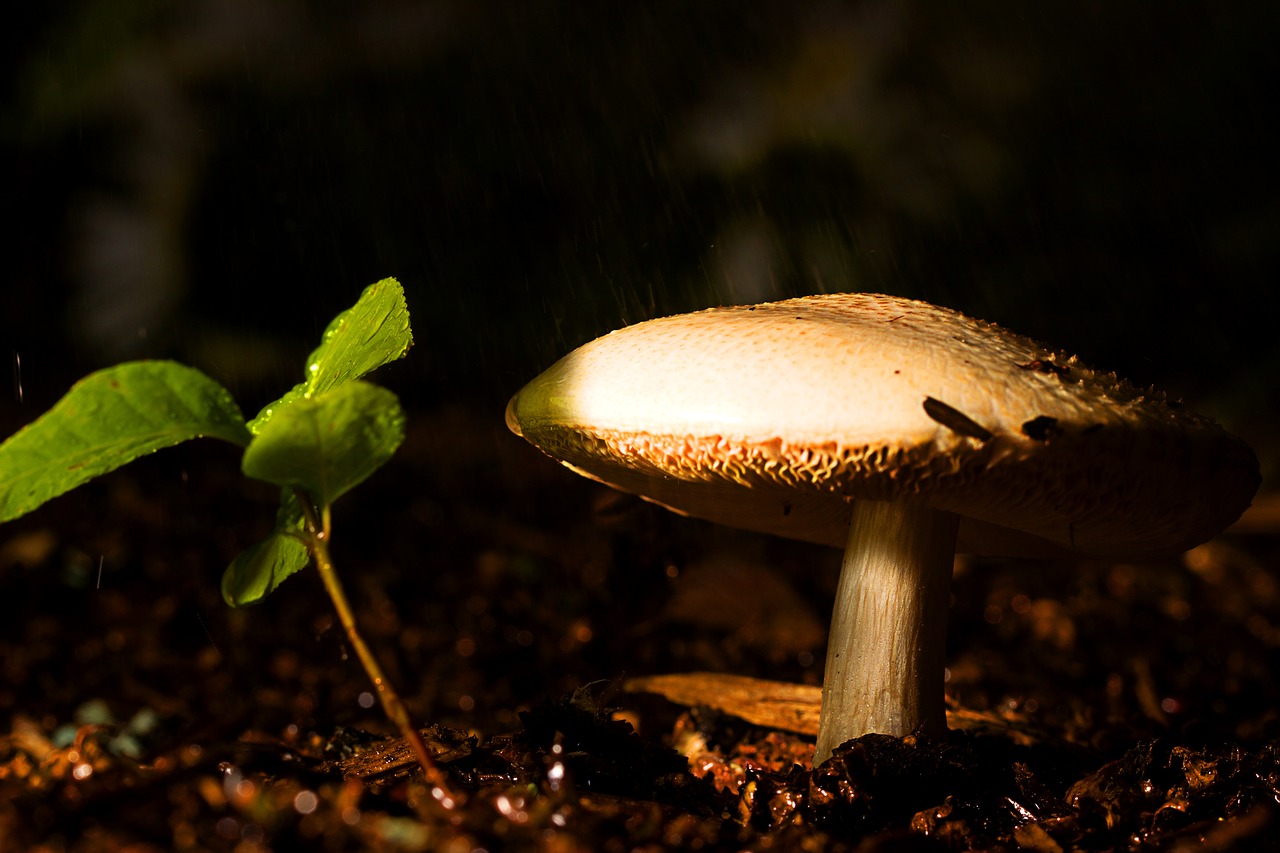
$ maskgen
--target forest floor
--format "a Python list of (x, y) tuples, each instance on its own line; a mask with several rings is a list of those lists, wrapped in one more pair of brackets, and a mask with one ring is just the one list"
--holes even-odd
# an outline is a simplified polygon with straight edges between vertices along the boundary
[[(1225, 536), (1182, 556), (1132, 563), (958, 560), (953, 588), (946, 688), (951, 734), (942, 742), (867, 736), (812, 770), (812, 720), (839, 555), (826, 549), (727, 531), (682, 518), (577, 478), (506, 433), (500, 420), (460, 408), (417, 415), (398, 458), (335, 508), (333, 554), (366, 636), (423, 729), (451, 790), (433, 793), (380, 710), (313, 571), (302, 572), (257, 606), (235, 611), (222, 604), (218, 582), (227, 561), (270, 529), (276, 494), (243, 480), (234, 448), (198, 443), (162, 452), (85, 487), (0, 530), (0, 850), (797, 850), (1280, 850), (1280, 538), (1273, 530)], [(755, 678), (722, 682), (700, 672)]]

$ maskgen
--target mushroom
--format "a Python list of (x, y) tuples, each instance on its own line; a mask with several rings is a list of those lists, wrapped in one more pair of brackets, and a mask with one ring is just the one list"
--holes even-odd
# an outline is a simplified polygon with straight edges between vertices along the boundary
[(942, 735), (946, 730), (942, 687), (949, 589), (954, 553), (1031, 557), (1075, 555), (1124, 558), (1187, 550), (1219, 533), (1245, 510), (1260, 481), (1258, 463), (1249, 447), (1206, 418), (1024, 337), (945, 308), (893, 296), (853, 293), (807, 297), (766, 304), (724, 307), (644, 322), (614, 332), (574, 350), (516, 393), (505, 412), (509, 428), (578, 473), (695, 518), (845, 548), (829, 639), (815, 764), (843, 742), (866, 733)]

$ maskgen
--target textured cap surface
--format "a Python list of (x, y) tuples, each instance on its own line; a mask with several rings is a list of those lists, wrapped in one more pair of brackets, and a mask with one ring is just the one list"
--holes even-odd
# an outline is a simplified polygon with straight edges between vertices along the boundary
[(573, 351), (521, 390), (506, 410), (510, 428), (577, 472), (689, 515), (739, 527), (843, 547), (853, 500), (913, 501), (962, 515), (958, 549), (973, 553), (1015, 555), (1084, 554), (1122, 556), (1188, 549), (1220, 532), (1246, 508), (1259, 482), (1258, 463), (1247, 446), (1210, 421), (1016, 334), (927, 303), (873, 294), (836, 294), (751, 306), (733, 306), (644, 322), (609, 334)]

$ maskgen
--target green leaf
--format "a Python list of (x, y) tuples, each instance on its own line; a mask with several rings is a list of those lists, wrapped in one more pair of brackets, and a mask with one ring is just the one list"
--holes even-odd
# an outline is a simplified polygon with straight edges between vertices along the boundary
[(283, 491), (274, 530), (266, 539), (241, 552), (224, 572), (221, 587), (224, 600), (233, 607), (243, 606), (255, 603), (275, 589), (283, 580), (305, 567), (311, 561), (308, 549), (294, 534), (301, 529), (303, 522), (302, 511), (293, 493), (287, 489)]
[(265, 406), (249, 424), (250, 431), (257, 434), (274, 415), (299, 400), (323, 393), (348, 381), (357, 379), (385, 364), (403, 357), (413, 343), (409, 315), (402, 287), (395, 278), (386, 278), (366, 288), (353, 306), (335, 317), (323, 333), (321, 345), (309, 355), (304, 371), (306, 379), (277, 400)]
[(229, 391), (198, 370), (169, 361), (140, 361), (125, 363), (93, 373), (76, 383), (50, 410), (0, 445), (0, 522), (26, 514), (47, 501), (143, 455), (198, 437), (215, 437), (246, 446), (252, 438)]
[(350, 381), (324, 393), (298, 399), (280, 410), (265, 424), (246, 450), (242, 460), (242, 469), (246, 475), (282, 486), (302, 489), (319, 508), (329, 506), (344, 493), (364, 480), (392, 456), (403, 440), (405, 418), (396, 396), (390, 391), (363, 381)]

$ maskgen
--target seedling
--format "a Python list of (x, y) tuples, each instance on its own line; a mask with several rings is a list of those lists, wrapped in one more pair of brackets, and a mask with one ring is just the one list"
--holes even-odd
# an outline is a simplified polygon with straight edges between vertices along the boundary
[(98, 371), (77, 382), (48, 412), (0, 444), (0, 523), (25, 515), (49, 500), (141, 456), (198, 437), (218, 438), (243, 447), (242, 472), (282, 488), (274, 529), (267, 538), (238, 555), (224, 573), (221, 593), (230, 606), (243, 606), (260, 600), (287, 578), (313, 561), (351, 644), (376, 688), (384, 710), (410, 745), (442, 804), (453, 800), (442, 773), (434, 765), (404, 705), (359, 632), (330, 555), (331, 505), (390, 459), (403, 441), (405, 417), (395, 394), (359, 378), (405, 354), (413, 342), (402, 286), (390, 277), (367, 287), (354, 306), (334, 318), (306, 362), (305, 379), (246, 423), (230, 392), (200, 371), (172, 361), (134, 361)]

